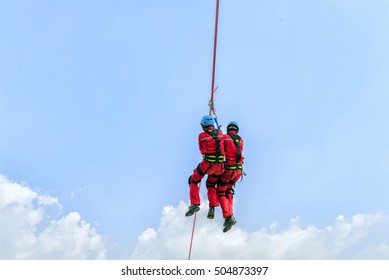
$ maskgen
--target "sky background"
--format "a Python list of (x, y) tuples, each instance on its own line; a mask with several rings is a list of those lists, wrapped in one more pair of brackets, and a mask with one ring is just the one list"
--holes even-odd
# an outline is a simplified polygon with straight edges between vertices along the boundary
[[(201, 116), (208, 114), (211, 83), (215, 0), (181, 1), (177, 0), (57, 1), (0, 0), (0, 222), (11, 226), (0, 228), (1, 259), (36, 258), (187, 259), (193, 218), (184, 218), (189, 198), (187, 179), (201, 159), (197, 144)], [(193, 258), (202, 259), (260, 258), (265, 259), (296, 259), (389, 258), (389, 206), (387, 202), (389, 179), (389, 3), (385, 0), (299, 0), (293, 1), (221, 0), (220, 8), (215, 103), (218, 120), (224, 130), (230, 120), (240, 123), (240, 134), (245, 140), (245, 178), (236, 188), (235, 216), (238, 222), (229, 233), (223, 234), (221, 212), (218, 208), (215, 221), (206, 220), (205, 187), (201, 188), (203, 202), (196, 227)]]

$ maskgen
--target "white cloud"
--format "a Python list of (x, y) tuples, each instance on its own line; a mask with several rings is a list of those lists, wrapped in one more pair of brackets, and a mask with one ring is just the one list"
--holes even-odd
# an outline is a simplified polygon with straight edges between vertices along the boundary
[[(333, 224), (323, 228), (319, 228), (312, 225), (302, 228), (299, 223), (299, 218), (292, 218), (287, 229), (282, 230), (278, 229), (278, 222), (274, 222), (269, 226), (254, 232), (246, 232), (236, 225), (227, 233), (222, 232), (222, 221), (221, 217), (209, 221), (205, 216), (207, 211), (201, 210), (197, 215), (191, 259), (389, 259), (389, 217), (379, 213), (373, 214), (359, 214), (348, 219), (340, 214), (336, 219)], [(189, 218), (184, 216), (188, 205), (181, 201), (177, 207), (168, 206), (163, 208), (161, 221), (158, 229), (149, 228), (139, 236), (137, 245), (132, 255), (132, 259), (188, 259), (188, 254), (193, 222), (193, 217)], [(207, 209), (206, 202), (201, 205), (201, 209)]]
[[(83, 221), (77, 212), (70, 213), (58, 220), (53, 219), (49, 217), (47, 206), (54, 206), (60, 209), (61, 207), (57, 198), (45, 195), (40, 195), (27, 186), (12, 182), (5, 177), (0, 175), (0, 259), (105, 259), (107, 250), (105, 248), (104, 240), (89, 223)], [(42, 227), (47, 222), (48, 226)]]

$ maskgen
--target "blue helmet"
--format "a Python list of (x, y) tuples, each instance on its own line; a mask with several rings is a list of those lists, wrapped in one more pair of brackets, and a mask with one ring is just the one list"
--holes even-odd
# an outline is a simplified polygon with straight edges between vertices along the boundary
[(227, 131), (234, 130), (240, 131), (239, 130), (239, 126), (237, 122), (233, 121), (231, 121), (227, 126)]
[(205, 116), (203, 116), (201, 120), (201, 125), (205, 127), (209, 126), (214, 125), (214, 121), (212, 117), (213, 116), (207, 115)]

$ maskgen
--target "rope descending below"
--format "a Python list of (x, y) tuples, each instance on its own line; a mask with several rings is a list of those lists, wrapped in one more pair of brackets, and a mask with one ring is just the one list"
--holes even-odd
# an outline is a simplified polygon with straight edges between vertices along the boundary
[[(215, 117), (215, 121), (218, 128), (219, 129), (220, 128), (218, 124), (214, 106), (214, 94), (218, 87), (215, 88), (215, 84), (216, 62), (217, 40), (218, 30), (219, 8), (219, 4), (220, 0), (216, 0), (216, 10), (215, 23), (214, 36), (213, 57), (212, 76), (211, 97), (209, 104), (210, 109), (209, 110), (209, 115), (214, 115)], [(191, 238), (189, 252), (188, 260), (190, 260), (191, 256), (193, 241), (195, 229), (196, 218), (197, 216), (195, 212), (194, 214), (194, 218), (193, 222)], [(200, 188), (200, 182), (199, 184), (199, 190)]]
[(197, 213), (194, 213), (194, 218), (192, 230), (190, 245), (188, 260), (190, 260), (191, 256), (192, 246), (194, 234), (196, 219)]

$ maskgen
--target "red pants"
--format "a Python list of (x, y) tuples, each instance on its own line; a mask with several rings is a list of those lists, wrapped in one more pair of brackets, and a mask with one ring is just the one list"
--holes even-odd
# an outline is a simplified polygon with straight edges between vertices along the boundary
[(206, 179), (207, 194), (209, 202), (209, 206), (219, 206), (219, 202), (216, 189), (216, 185), (220, 177), (223, 173), (224, 169), (224, 163), (211, 163), (204, 160), (200, 162), (196, 169), (194, 169), (193, 173), (189, 178), (189, 184), (190, 202), (193, 206), (193, 204), (200, 204), (199, 188), (199, 184), (204, 176), (208, 174), (207, 181)]
[(227, 168), (223, 174), (222, 174), (218, 183), (217, 189), (217, 193), (220, 205), (222, 209), (223, 219), (227, 218), (233, 215), (233, 192), (234, 192), (233, 188), (236, 182), (238, 181), (242, 174), (242, 170), (237, 169), (233, 170)]

